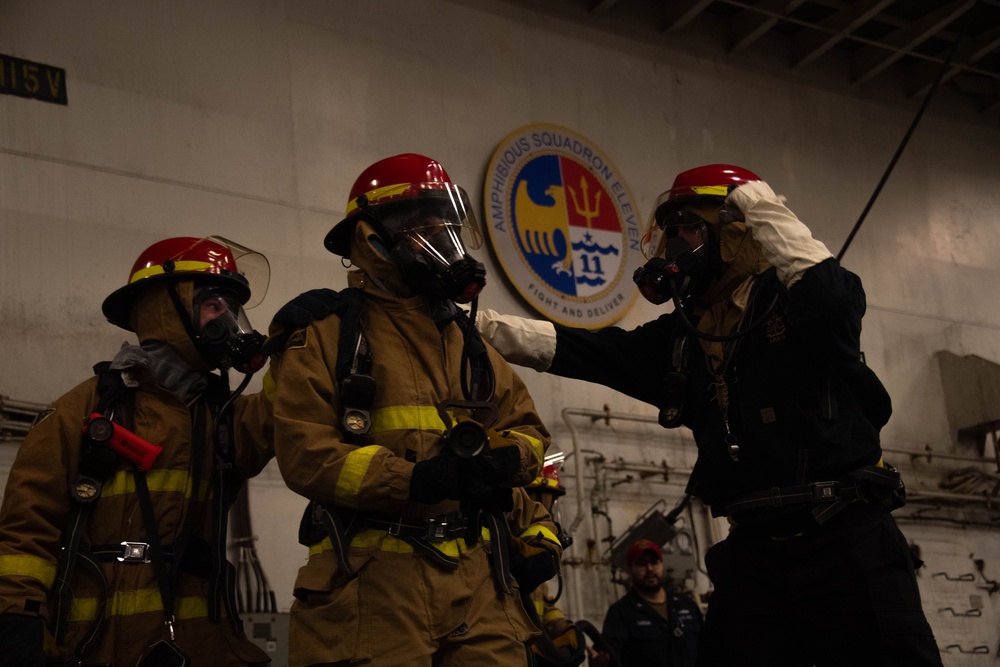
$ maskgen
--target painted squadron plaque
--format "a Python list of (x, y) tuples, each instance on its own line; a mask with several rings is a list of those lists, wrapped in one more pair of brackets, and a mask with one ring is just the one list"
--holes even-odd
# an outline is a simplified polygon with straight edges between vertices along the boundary
[(604, 153), (585, 138), (565, 128), (551, 125), (528, 125), (507, 136), (496, 149), (487, 172), (484, 189), (485, 222), (495, 255), (511, 283), (526, 301), (542, 315), (558, 324), (595, 329), (613, 324), (627, 312), (638, 292), (630, 277), (642, 261), (639, 246), (641, 232), (637, 209), (621, 174)]

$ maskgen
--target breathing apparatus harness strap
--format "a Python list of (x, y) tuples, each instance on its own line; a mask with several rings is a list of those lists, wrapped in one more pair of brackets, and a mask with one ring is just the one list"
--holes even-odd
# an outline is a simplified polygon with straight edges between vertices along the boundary
[[(74, 649), (74, 655), (82, 661), (102, 631), (109, 589), (99, 562), (145, 562), (153, 564), (163, 604), (165, 623), (173, 634), (174, 583), (185, 561), (184, 555), (196, 528), (204, 454), (208, 445), (204, 434), (207, 428), (206, 411), (211, 409), (216, 420), (217, 432), (227, 434), (220, 441), (231, 442), (227, 410), (218, 408), (221, 402), (208, 395), (207, 402), (198, 400), (192, 408), (191, 499), (182, 529), (169, 555), (162, 546), (145, 474), (138, 466), (133, 466), (133, 476), (148, 543), (122, 543), (113, 555), (106, 545), (85, 546), (81, 542), (94, 502), (99, 498), (103, 484), (115, 471), (121, 459), (111, 449), (92, 440), (86, 432), (82, 435), (82, 450), (78, 476), (71, 490), (72, 502), (69, 525), (62, 538), (63, 548), (54, 587), (50, 592), (50, 629), (58, 645), (64, 643), (72, 597), (71, 585), (77, 563), (84, 565), (101, 586), (101, 592), (95, 617), (83, 638)], [(218, 595), (221, 586), (225, 594), (224, 604), (235, 631), (239, 634), (242, 624), (236, 611), (234, 586), (220, 584), (221, 578), (232, 579), (214, 565), (224, 560), (228, 507), (226, 490), (232, 477), (232, 452), (229, 446), (229, 452), (216, 452), (218, 458), (229, 458), (228, 468), (220, 464), (213, 498), (217, 511), (213, 515), (214, 544), (210, 545), (213, 568), (210, 584), (209, 608), (215, 610), (212, 620), (218, 620)], [(115, 418), (117, 412), (118, 421), (129, 422), (136, 390), (126, 386), (119, 371), (111, 369), (110, 362), (102, 362), (93, 367), (98, 379), (98, 403), (92, 412)], [(224, 380), (216, 390), (226, 393)]]
[[(223, 374), (222, 381), (206, 393), (207, 407), (212, 417), (215, 466), (212, 497), (210, 550), (211, 564), (208, 606), (210, 619), (217, 622), (220, 618), (220, 602), (224, 605), (226, 614), (233, 631), (238, 637), (243, 635), (243, 626), (237, 605), (236, 570), (226, 557), (228, 537), (229, 512), (245, 480), (235, 466), (235, 448), (232, 418), (232, 402), (246, 384), (246, 379), (235, 394), (230, 395), (227, 375)], [(189, 509), (189, 517), (194, 513)], [(182, 562), (179, 558), (175, 566)]]
[[(81, 444), (81, 457), (77, 477), (71, 488), (71, 503), (68, 528), (62, 534), (62, 547), (55, 582), (49, 593), (50, 613), (49, 628), (57, 644), (62, 644), (65, 639), (72, 598), (72, 581), (78, 562), (84, 564), (101, 585), (101, 594), (96, 616), (84, 638), (75, 649), (74, 654), (81, 659), (86, 656), (93, 641), (99, 636), (106, 606), (107, 585), (100, 567), (80, 543), (95, 501), (99, 498), (104, 484), (117, 468), (118, 458), (110, 449), (93, 442), (84, 432)], [(93, 412), (108, 413), (114, 405), (131, 407), (135, 394), (124, 384), (119, 373), (110, 370), (110, 362), (102, 362), (94, 366), (94, 371), (98, 376), (98, 402)]]
[(690, 356), (689, 335), (685, 333), (681, 333), (674, 338), (671, 359), (671, 370), (664, 379), (665, 397), (663, 404), (658, 416), (658, 423), (665, 428), (676, 428), (682, 425), (688, 377), (687, 370)]
[[(354, 443), (369, 432), (375, 393), (375, 380), (371, 375), (373, 356), (363, 325), (364, 292), (357, 288), (347, 288), (339, 292), (324, 288), (305, 292), (281, 308), (275, 316), (275, 322), (282, 325), (282, 330), (265, 343), (264, 350), (268, 355), (283, 350), (297, 331), (332, 314), (341, 319), (336, 372), (340, 385), (341, 425), (346, 436)], [(339, 566), (348, 576), (354, 575), (346, 554), (356, 531), (375, 523), (446, 569), (458, 569), (458, 559), (444, 554), (432, 545), (440, 538), (435, 535), (436, 526), (414, 525), (412, 530), (406, 528), (413, 520), (402, 517), (390, 518), (369, 517), (368, 513), (312, 502), (305, 509), (300, 525), (299, 542), (305, 546), (311, 546), (324, 536), (329, 537)], [(485, 346), (469, 315), (460, 308), (455, 307), (436, 324), (441, 331), (452, 321), (463, 331), (462, 387), (467, 399), (490, 400), (495, 392), (495, 375)], [(490, 515), (474, 507), (465, 507), (462, 520), (465, 539), (470, 543), (477, 541), (484, 522), (492, 534), (491, 552), (495, 570), (503, 588), (510, 592), (509, 533), (505, 517)]]

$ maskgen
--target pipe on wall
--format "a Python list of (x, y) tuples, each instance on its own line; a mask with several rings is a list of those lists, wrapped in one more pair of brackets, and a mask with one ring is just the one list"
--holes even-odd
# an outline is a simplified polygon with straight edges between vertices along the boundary
[[(586, 515), (583, 492), (585, 488), (583, 449), (580, 448), (578, 431), (571, 417), (585, 417), (590, 419), (591, 423), (600, 420), (608, 423), (613, 420), (659, 424), (658, 418), (652, 416), (636, 414), (612, 412), (606, 407), (602, 410), (573, 407), (562, 408), (561, 415), (570, 433), (570, 450), (565, 459), (574, 458), (574, 467), (576, 503), (577, 514), (566, 530), (571, 535), (576, 531)], [(573, 567), (567, 593), (568, 603), (566, 612), (570, 619), (581, 618), (583, 613), (582, 594), (581, 567)], [(608, 466), (615, 470), (632, 471), (640, 473), (665, 472), (666, 469), (646, 464), (636, 464), (621, 462)], [(592, 536), (596, 540), (599, 533), (596, 515), (590, 511)], [(670, 471), (689, 475), (691, 471), (671, 468)], [(601, 603), (606, 602), (604, 585), (600, 589)], [(577, 559), (582, 565), (587, 563), (586, 553)], [(575, 541), (568, 551), (572, 551), (579, 542)], [(599, 471), (594, 472), (599, 475)]]

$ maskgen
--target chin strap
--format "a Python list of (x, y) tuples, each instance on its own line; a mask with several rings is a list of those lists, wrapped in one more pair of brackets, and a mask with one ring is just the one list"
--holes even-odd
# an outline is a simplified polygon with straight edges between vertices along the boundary
[(177, 291), (175, 283), (171, 283), (167, 287), (168, 292), (174, 305), (180, 319), (191, 340), (197, 343), (199, 335), (195, 328), (190, 314), (183, 304)]

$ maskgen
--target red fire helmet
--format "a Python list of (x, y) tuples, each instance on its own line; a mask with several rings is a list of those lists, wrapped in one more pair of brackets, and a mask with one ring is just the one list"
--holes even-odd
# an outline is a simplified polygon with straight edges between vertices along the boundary
[(350, 246), (356, 224), (361, 218), (362, 212), (375, 209), (386, 204), (407, 204), (409, 199), (415, 204), (436, 199), (446, 203), (454, 223), (470, 229), (473, 238), (467, 239), (469, 247), (479, 247), (481, 240), (475, 215), (464, 190), (454, 184), (442, 165), (434, 159), (415, 153), (406, 153), (383, 159), (369, 166), (359, 175), (351, 189), (344, 219), (335, 225), (325, 237), (324, 245), (330, 252), (342, 256), (349, 256)]
[(684, 171), (677, 175), (671, 188), (659, 196), (654, 207), (653, 219), (661, 225), (666, 214), (677, 209), (686, 204), (701, 203), (722, 203), (729, 192), (731, 187), (762, 180), (759, 176), (744, 168), (726, 164), (711, 164)]
[(152, 282), (198, 278), (233, 290), (246, 309), (259, 304), (267, 290), (269, 275), (269, 266), (266, 258), (261, 254), (220, 237), (197, 238), (193, 237), (174, 237), (154, 243), (141, 253), (131, 269), (126, 285), (116, 290), (103, 301), (102, 310), (109, 322), (127, 330), (132, 330), (129, 319), (133, 302), (141, 291)]

